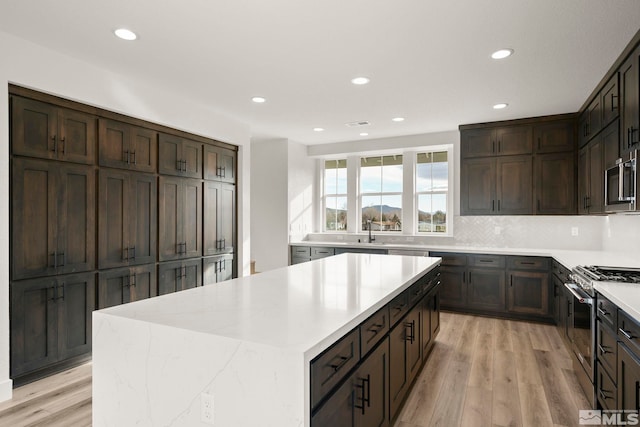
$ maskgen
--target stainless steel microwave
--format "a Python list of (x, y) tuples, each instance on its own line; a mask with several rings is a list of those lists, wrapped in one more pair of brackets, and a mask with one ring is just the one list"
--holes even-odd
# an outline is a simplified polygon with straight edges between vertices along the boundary
[(605, 212), (635, 212), (638, 210), (637, 199), (638, 181), (637, 166), (637, 156), (638, 150), (633, 150), (627, 159), (620, 158), (616, 161), (616, 165), (606, 170), (604, 180)]

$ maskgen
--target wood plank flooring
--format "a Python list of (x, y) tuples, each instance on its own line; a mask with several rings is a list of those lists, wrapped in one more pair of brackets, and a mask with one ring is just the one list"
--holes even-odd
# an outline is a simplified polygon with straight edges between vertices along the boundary
[[(428, 361), (419, 376), (394, 427), (469, 426), (511, 427), (574, 426), (578, 424), (578, 409), (589, 408), (571, 368), (571, 359), (554, 326), (442, 312), (441, 330)], [(91, 364), (89, 363), (16, 389), (12, 400), (0, 403), (0, 426), (13, 426), (81, 427), (91, 425)]]

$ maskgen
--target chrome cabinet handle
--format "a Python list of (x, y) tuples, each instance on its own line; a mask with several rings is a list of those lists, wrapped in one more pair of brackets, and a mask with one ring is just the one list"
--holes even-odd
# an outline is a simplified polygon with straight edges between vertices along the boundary
[(632, 340), (633, 338), (633, 336), (628, 332), (621, 328), (618, 329), (627, 339)]

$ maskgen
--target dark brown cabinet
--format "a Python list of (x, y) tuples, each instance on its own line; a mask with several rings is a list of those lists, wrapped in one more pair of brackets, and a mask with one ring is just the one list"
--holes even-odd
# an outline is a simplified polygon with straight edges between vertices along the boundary
[(420, 314), (420, 307), (415, 307), (392, 329), (389, 335), (390, 343), (390, 380), (389, 384), (390, 388), (390, 413), (392, 418), (396, 417), (406, 396), (410, 386), (418, 371), (421, 364)]
[(215, 284), (233, 278), (234, 274), (234, 260), (232, 254), (225, 254), (216, 256), (208, 257), (203, 258), (203, 285)]
[(624, 344), (618, 342), (618, 362), (617, 408), (623, 410), (640, 411), (640, 361), (636, 355)]
[(151, 263), (156, 261), (157, 229), (157, 178), (153, 175), (124, 171), (105, 169), (101, 169), (99, 173), (99, 268), (110, 268), (131, 265)]
[(12, 236), (14, 244), (12, 254), (12, 278), (17, 279), (94, 270), (95, 263), (95, 171), (91, 166), (86, 166), (26, 159), (15, 159), (13, 163), (13, 178), (12, 209), (13, 217)]
[(197, 142), (173, 135), (159, 133), (159, 173), (162, 174), (193, 178), (203, 178), (202, 167), (202, 143)]
[(620, 114), (621, 124), (620, 129), (621, 133), (620, 138), (620, 154), (623, 155), (638, 147), (640, 140), (640, 83), (639, 79), (640, 57), (640, 47), (637, 47), (619, 68), (620, 86)]
[(13, 154), (46, 159), (51, 159), (84, 164), (95, 164), (96, 137), (96, 117), (74, 110), (59, 107), (46, 103), (17, 96), (12, 96), (12, 148)]
[(548, 272), (530, 271), (508, 271), (509, 280), (507, 306), (508, 311), (512, 312), (545, 316), (550, 315), (550, 301), (549, 297), (550, 279)]
[(541, 123), (534, 126), (535, 153), (539, 153), (566, 152), (575, 150), (575, 120), (560, 120)]
[(467, 305), (473, 309), (493, 311), (503, 311), (505, 307), (505, 274), (503, 268), (469, 268), (467, 275), (468, 279), (467, 288)]
[(132, 267), (116, 269), (100, 272), (98, 282), (98, 308), (101, 309), (148, 298), (157, 294), (156, 264), (150, 264)]
[(461, 170), (461, 215), (490, 215), (495, 213), (496, 203), (496, 162), (494, 158), (475, 158), (462, 161)]
[(536, 200), (535, 213), (541, 215), (569, 215), (577, 213), (576, 204), (576, 177), (575, 152), (565, 152), (563, 153), (544, 154), (535, 156), (534, 166), (535, 186), (535, 191), (534, 196)]
[(461, 150), (463, 158), (474, 158), (481, 157), (526, 154), (532, 154), (532, 139), (533, 135), (531, 126), (504, 126), (506, 127), (470, 129), (461, 135)]
[(620, 109), (619, 108), (619, 86), (618, 82), (619, 76), (617, 71), (614, 74), (605, 85), (601, 91), (602, 121), (602, 126), (603, 128), (610, 124), (614, 119), (618, 118)]
[(159, 181), (159, 194), (158, 198), (159, 210), (159, 261), (196, 257), (202, 255), (202, 215), (203, 211), (202, 204), (202, 181), (198, 180), (160, 176)]
[(14, 282), (11, 286), (11, 376), (14, 377), (46, 367), (61, 360), (88, 354), (91, 350), (91, 313), (95, 308), (95, 273), (84, 273)]
[(157, 132), (118, 121), (100, 118), (99, 123), (99, 165), (103, 166), (155, 173), (157, 168)]
[(162, 295), (188, 289), (194, 288), (202, 285), (202, 262), (201, 258), (187, 260), (162, 263), (158, 265), (158, 295)]
[(236, 179), (236, 152), (232, 150), (206, 144), (205, 143), (203, 151), (204, 164), (203, 168), (204, 174), (204, 179), (225, 182), (233, 184)]
[(578, 214), (598, 213), (603, 211), (604, 205), (604, 194), (603, 185), (604, 181), (603, 174), (603, 156), (604, 152), (601, 138), (598, 137), (589, 142), (587, 146), (583, 147), (579, 152), (578, 159), (578, 169), (579, 173), (578, 180)]
[(235, 238), (236, 198), (235, 185), (210, 181), (204, 181), (204, 212), (203, 225), (204, 231), (203, 250), (205, 256), (233, 252), (236, 245)]
[(581, 141), (585, 142), (592, 139), (601, 129), (602, 125), (602, 113), (601, 100), (600, 96), (596, 96), (591, 102), (584, 113), (581, 117), (580, 126), (581, 136), (580, 134)]

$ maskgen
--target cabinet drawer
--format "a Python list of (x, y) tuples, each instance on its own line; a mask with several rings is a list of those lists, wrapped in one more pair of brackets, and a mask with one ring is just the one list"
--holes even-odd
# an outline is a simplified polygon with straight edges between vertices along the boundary
[(309, 257), (293, 256), (292, 255), (291, 261), (291, 265), (293, 265), (310, 261), (311, 260)]
[(612, 378), (616, 378), (617, 364), (617, 339), (615, 334), (601, 321), (597, 321), (597, 328), (596, 357)]
[(508, 256), (508, 269), (527, 270), (549, 270), (549, 259), (541, 257), (515, 256)]
[(448, 266), (465, 266), (467, 263), (467, 256), (465, 255), (455, 254), (443, 252), (430, 252), (430, 257), (438, 257), (442, 258), (441, 265)]
[(618, 329), (617, 333), (618, 337), (636, 356), (640, 355), (640, 326), (628, 314), (621, 310), (618, 311)]
[(303, 246), (291, 246), (291, 252), (292, 256), (298, 256), (302, 257), (306, 256), (307, 257), (311, 256), (311, 247)]
[(610, 301), (605, 297), (598, 293), (597, 298), (597, 318), (607, 324), (612, 330), (616, 330), (617, 320), (617, 306)]
[(430, 272), (426, 279), (423, 283), (423, 295), (427, 294), (428, 292), (440, 283), (440, 279), (441, 275), (439, 266)]
[(310, 248), (311, 252), (311, 258), (313, 259), (317, 259), (326, 257), (334, 255), (334, 248), (326, 247), (312, 247)]
[(555, 275), (559, 278), (562, 283), (567, 283), (569, 280), (570, 270), (568, 269), (558, 262), (554, 260), (552, 266), (552, 270), (554, 275)]
[(425, 285), (428, 281), (428, 277), (424, 276), (415, 283), (406, 291), (404, 291), (408, 293), (408, 307), (412, 307), (420, 300), (423, 295), (423, 289)]
[(409, 310), (409, 292), (405, 291), (399, 295), (392, 300), (389, 304), (389, 308), (390, 326), (392, 326), (403, 317)]
[(505, 268), (505, 257), (498, 255), (474, 255), (469, 257), (469, 263), (471, 266), (480, 267)]
[(367, 353), (388, 333), (390, 324), (389, 319), (389, 310), (388, 306), (385, 306), (360, 325), (360, 352), (361, 358), (364, 358)]
[(311, 399), (312, 407), (315, 407), (334, 386), (336, 386), (359, 361), (360, 350), (359, 345), (359, 329), (354, 329), (339, 341), (311, 362), (310, 368), (311, 390)]
[(609, 410), (617, 409), (617, 388), (614, 382), (600, 363), (596, 363), (596, 390), (598, 402), (601, 404), (604, 409)]

